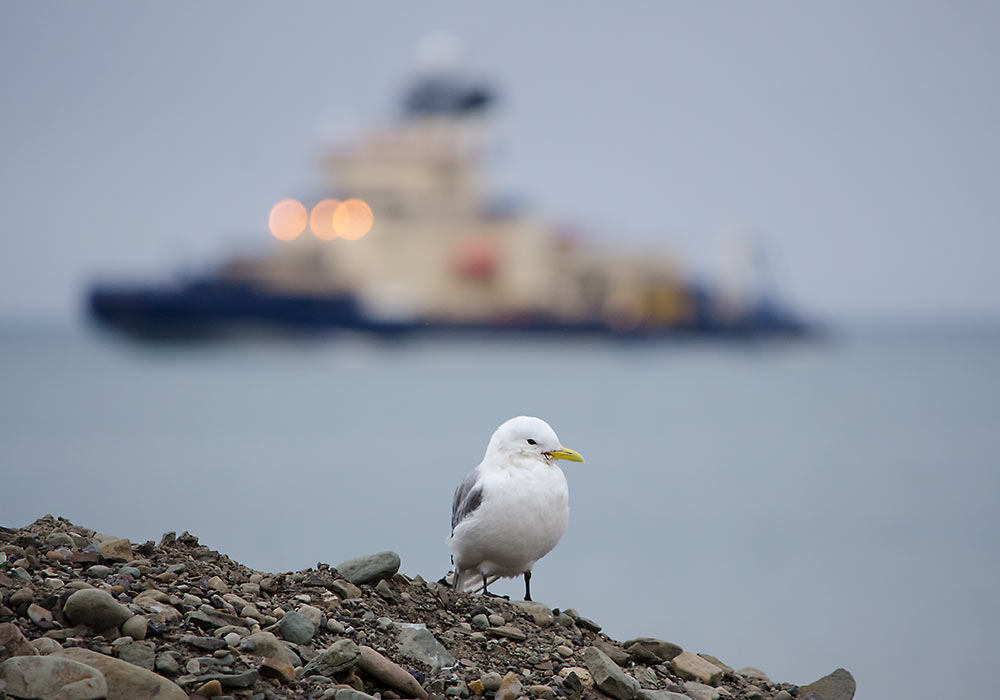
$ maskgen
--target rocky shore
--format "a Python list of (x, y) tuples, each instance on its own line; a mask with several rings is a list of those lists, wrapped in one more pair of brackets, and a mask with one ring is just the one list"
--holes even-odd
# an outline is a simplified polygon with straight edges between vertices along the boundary
[(20, 529), (0, 528), (0, 698), (147, 700), (308, 698), (312, 700), (453, 700), (520, 700), (524, 698), (580, 700), (852, 700), (855, 681), (843, 668), (804, 687), (774, 682), (756, 668), (733, 669), (712, 655), (685, 650), (670, 641), (649, 637), (619, 642), (602, 633), (600, 625), (573, 610), (550, 609), (547, 605), (456, 593), (443, 584), (399, 574), (400, 558), (391, 551), (301, 571), (276, 574), (254, 571), (205, 546), (190, 534), (166, 533), (159, 542), (134, 543), (48, 516)]

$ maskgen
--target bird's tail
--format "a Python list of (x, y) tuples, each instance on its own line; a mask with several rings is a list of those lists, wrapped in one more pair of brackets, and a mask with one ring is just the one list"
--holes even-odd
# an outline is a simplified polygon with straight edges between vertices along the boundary
[[(461, 592), (479, 592), (483, 590), (484, 586), (482, 574), (478, 571), (471, 569), (466, 569), (459, 572), (453, 571), (449, 572), (445, 578), (446, 582), (453, 587), (454, 590)], [(497, 575), (487, 576), (486, 585), (490, 585), (501, 578)]]

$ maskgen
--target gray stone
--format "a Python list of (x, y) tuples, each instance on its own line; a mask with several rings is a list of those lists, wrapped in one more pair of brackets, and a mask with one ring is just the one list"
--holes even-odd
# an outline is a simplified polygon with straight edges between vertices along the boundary
[(187, 694), (179, 686), (157, 674), (124, 661), (82, 648), (72, 648), (62, 650), (46, 658), (64, 657), (80, 662), (97, 669), (103, 674), (107, 684), (107, 700), (135, 700), (139, 698), (156, 698), (156, 700), (187, 700)]
[(168, 652), (157, 655), (155, 661), (155, 670), (162, 675), (168, 675), (172, 676), (177, 675), (180, 671), (180, 663), (174, 654)]
[(119, 603), (107, 592), (93, 588), (79, 590), (68, 597), (63, 610), (67, 618), (74, 624), (83, 624), (97, 631), (119, 626), (134, 614)]
[(431, 632), (422, 625), (402, 625), (399, 635), (399, 650), (402, 655), (425, 664), (433, 669), (435, 673), (442, 668), (454, 665), (455, 659), (438, 641)]
[(398, 570), (400, 566), (400, 557), (394, 552), (386, 551), (371, 555), (348, 560), (343, 562), (336, 567), (337, 571), (343, 578), (356, 585), (369, 584), (375, 583), (381, 580), (391, 578)]
[(357, 644), (348, 639), (341, 639), (331, 645), (321, 652), (305, 666), (304, 675), (320, 675), (329, 677), (347, 670), (356, 665), (361, 657), (361, 652)]
[(155, 652), (153, 648), (137, 642), (132, 642), (118, 647), (118, 656), (121, 660), (126, 661), (142, 668), (152, 671), (155, 666)]
[(630, 700), (635, 697), (640, 689), (639, 684), (636, 680), (627, 674), (605, 653), (596, 647), (591, 646), (585, 649), (583, 656), (585, 664), (598, 688), (607, 694), (619, 700)]
[(65, 533), (59, 532), (51, 532), (45, 539), (46, 546), (55, 547), (74, 547), (75, 543), (72, 537)]
[(474, 616), (471, 621), (471, 625), (474, 629), (481, 630), (485, 630), (489, 628), (490, 624), (488, 618), (485, 614), (480, 613)]
[(278, 629), (281, 637), (288, 641), (299, 644), (304, 644), (309, 642), (313, 637), (315, 633), (315, 627), (311, 621), (305, 616), (297, 612), (293, 611), (285, 614), (278, 623)]
[(799, 697), (803, 698), (810, 692), (815, 694), (824, 700), (852, 700), (856, 689), (855, 679), (848, 671), (842, 668), (838, 668), (834, 672), (807, 685), (799, 688)]
[(45, 700), (93, 700), (106, 697), (109, 689), (101, 672), (87, 665), (68, 659), (51, 656), (19, 656), (8, 659), (0, 665), (0, 677), (6, 684), (5, 692), (9, 695), (22, 698), (35, 698)]
[(494, 692), (500, 689), (502, 678), (499, 673), (493, 672), (489, 672), (480, 676), (480, 680), (483, 685), (485, 690)]
[(781, 690), (774, 696), (773, 700), (792, 700), (792, 695), (786, 690)]
[(86, 569), (86, 573), (93, 578), (101, 578), (99, 579), (107, 578), (111, 571), (109, 566), (97, 564), (91, 566)]
[(318, 628), (322, 622), (323, 612), (319, 609), (311, 605), (305, 604), (298, 607), (297, 612), (309, 620), (313, 624), (314, 628)]
[(626, 650), (641, 662), (654, 665), (671, 660), (683, 651), (679, 645), (659, 639), (648, 637), (642, 637), (625, 642), (624, 646)]

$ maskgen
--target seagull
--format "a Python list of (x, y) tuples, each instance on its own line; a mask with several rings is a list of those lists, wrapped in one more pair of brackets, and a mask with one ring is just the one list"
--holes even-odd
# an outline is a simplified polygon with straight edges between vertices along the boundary
[(481, 584), (484, 595), (489, 595), (486, 586), (500, 578), (524, 576), (526, 601), (531, 601), (530, 580), (533, 565), (554, 548), (566, 531), (569, 513), (567, 480), (555, 460), (585, 461), (579, 453), (562, 445), (553, 429), (544, 421), (536, 417), (520, 416), (504, 422), (492, 435), (482, 462), (467, 475), (454, 494), (452, 514), (452, 530), (448, 540), (454, 566), (453, 584), (456, 591), (475, 589)]

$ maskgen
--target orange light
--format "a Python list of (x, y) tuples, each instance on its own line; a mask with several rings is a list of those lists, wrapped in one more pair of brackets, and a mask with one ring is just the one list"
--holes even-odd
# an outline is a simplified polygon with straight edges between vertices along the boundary
[(294, 239), (305, 230), (309, 218), (305, 207), (298, 201), (294, 199), (283, 199), (272, 208), (269, 218), (269, 227), (272, 234), (280, 240), (286, 241)]
[(346, 240), (355, 240), (359, 239), (368, 233), (372, 227), (374, 219), (371, 208), (362, 199), (352, 198), (337, 206), (333, 216), (332, 223), (334, 231)]
[(316, 237), (322, 240), (330, 240), (335, 239), (338, 235), (333, 223), (335, 213), (341, 202), (335, 199), (324, 199), (315, 205), (312, 210), (309, 221), (311, 230)]

